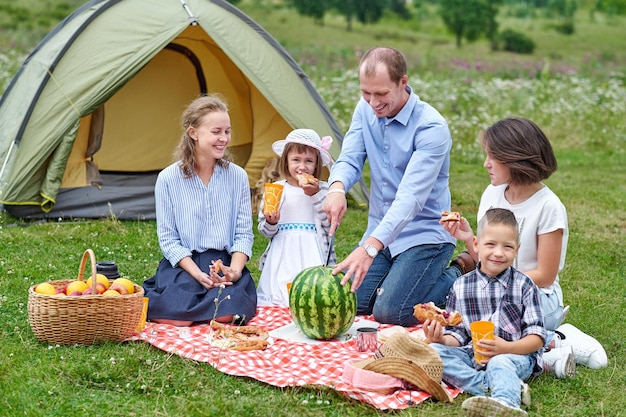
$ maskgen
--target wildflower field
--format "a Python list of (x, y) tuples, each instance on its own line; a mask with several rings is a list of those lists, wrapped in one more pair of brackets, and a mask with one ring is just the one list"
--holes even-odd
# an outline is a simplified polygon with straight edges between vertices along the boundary
[[(608, 353), (609, 367), (597, 371), (579, 366), (575, 379), (560, 380), (545, 374), (531, 381), (532, 404), (528, 411), (530, 416), (626, 416), (625, 327), (621, 315), (626, 309), (626, 267), (624, 262), (626, 217), (626, 18), (591, 16), (581, 9), (576, 17), (577, 31), (572, 37), (556, 36), (544, 23), (503, 18), (502, 24), (529, 31), (539, 47), (532, 57), (491, 52), (484, 40), (457, 50), (452, 36), (444, 32), (433, 14), (413, 25), (391, 19), (370, 27), (355, 25), (353, 33), (346, 33), (343, 22), (337, 16), (328, 16), (322, 28), (284, 8), (267, 9), (258, 1), (242, 1), (241, 8), (279, 40), (303, 68), (331, 110), (342, 131), (347, 129), (353, 107), (360, 95), (356, 69), (359, 52), (379, 43), (403, 49), (410, 62), (410, 84), (419, 96), (439, 110), (448, 119), (453, 139), (451, 182), (453, 207), (474, 223), (479, 198), (489, 179), (482, 165), (484, 156), (476, 138), (480, 130), (508, 114), (531, 118), (545, 130), (556, 151), (560, 169), (545, 182), (560, 196), (568, 211), (570, 234), (567, 262), (561, 278), (565, 301), (571, 308), (567, 321), (599, 339)], [(459, 416), (463, 393), (451, 405), (428, 401), (399, 412), (381, 412), (340, 395), (330, 389), (315, 387), (275, 388), (250, 379), (225, 375), (204, 363), (197, 363), (138, 342), (81, 347), (50, 346), (37, 342), (30, 328), (27, 314), (28, 287), (38, 282), (75, 277), (84, 250), (92, 247), (98, 259), (116, 260), (122, 273), (139, 283), (153, 274), (161, 257), (154, 221), (137, 222), (108, 219), (26, 223), (0, 212), (0, 416), (379, 416)], [(16, 46), (0, 32), (0, 92), (5, 88), (34, 44), (27, 39)], [(367, 210), (352, 204), (335, 240), (339, 260), (351, 251), (365, 228)], [(259, 278), (258, 259), (268, 241), (255, 233), (254, 257), (248, 262), (254, 277)]]

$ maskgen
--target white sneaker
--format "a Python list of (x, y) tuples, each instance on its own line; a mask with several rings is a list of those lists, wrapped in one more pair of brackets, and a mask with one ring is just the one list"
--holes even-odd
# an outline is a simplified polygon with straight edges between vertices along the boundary
[(554, 348), (543, 353), (543, 360), (544, 370), (551, 373), (554, 373), (557, 378), (563, 379), (568, 377), (572, 379), (575, 375), (576, 363), (571, 347), (567, 346), (556, 348)]
[(566, 323), (560, 326), (556, 331), (561, 334), (560, 346), (570, 346), (573, 351), (576, 363), (586, 366), (593, 369), (605, 368), (608, 364), (608, 359), (605, 351), (601, 344), (594, 338), (586, 334), (571, 324)]
[(482, 396), (474, 396), (463, 401), (462, 407), (468, 417), (526, 417), (528, 416), (527, 412), (521, 409), (510, 406), (494, 398)]
[(521, 389), (521, 404), (527, 407), (531, 407), (531, 402), (530, 389), (527, 383), (526, 383), (520, 379)]

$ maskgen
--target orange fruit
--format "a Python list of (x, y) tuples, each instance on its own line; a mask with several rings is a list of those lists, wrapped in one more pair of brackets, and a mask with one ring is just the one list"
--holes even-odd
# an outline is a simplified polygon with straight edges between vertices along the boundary
[(134, 283), (127, 278), (116, 278), (111, 285), (121, 285), (126, 288), (128, 294), (133, 294), (134, 292)]
[(118, 292), (114, 290), (107, 290), (101, 295), (110, 296), (119, 296), (122, 295)]
[(41, 294), (54, 295), (57, 293), (55, 287), (51, 284), (47, 282), (43, 282), (45, 283), (38, 284), (35, 288), (35, 292)]
[(66, 287), (65, 290), (65, 294), (68, 295), (74, 292), (78, 292), (83, 293), (88, 287), (86, 283), (85, 282), (80, 280), (70, 282)]
[[(102, 283), (105, 287), (105, 289), (109, 289), (110, 284), (108, 279), (105, 275), (97, 273), (96, 278), (96, 282), (98, 283)], [(88, 287), (91, 287), (92, 281), (92, 277), (90, 276), (87, 280), (86, 282)]]

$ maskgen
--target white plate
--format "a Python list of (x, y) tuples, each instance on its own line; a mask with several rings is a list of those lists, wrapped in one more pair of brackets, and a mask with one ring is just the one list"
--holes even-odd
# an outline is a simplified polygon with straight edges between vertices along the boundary
[[(318, 340), (312, 339), (303, 334), (295, 324), (293, 321), (275, 330), (270, 331), (270, 336), (292, 342), (306, 343), (311, 344), (316, 344), (328, 342), (328, 340)], [(372, 327), (377, 328), (381, 325), (377, 322), (357, 317), (349, 329), (342, 335), (332, 340), (332, 341), (344, 343), (353, 339), (356, 335), (356, 329), (362, 327)]]

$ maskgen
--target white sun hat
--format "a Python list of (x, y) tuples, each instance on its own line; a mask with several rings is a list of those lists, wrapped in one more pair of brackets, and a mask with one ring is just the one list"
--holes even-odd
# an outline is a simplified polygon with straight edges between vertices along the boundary
[(321, 138), (318, 133), (311, 129), (295, 129), (289, 133), (285, 139), (276, 141), (272, 144), (272, 148), (277, 155), (282, 156), (285, 146), (289, 143), (296, 143), (309, 146), (319, 151), (322, 159), (322, 165), (328, 166), (332, 161), (332, 157), (328, 151), (332, 142), (332, 138), (328, 136)]

